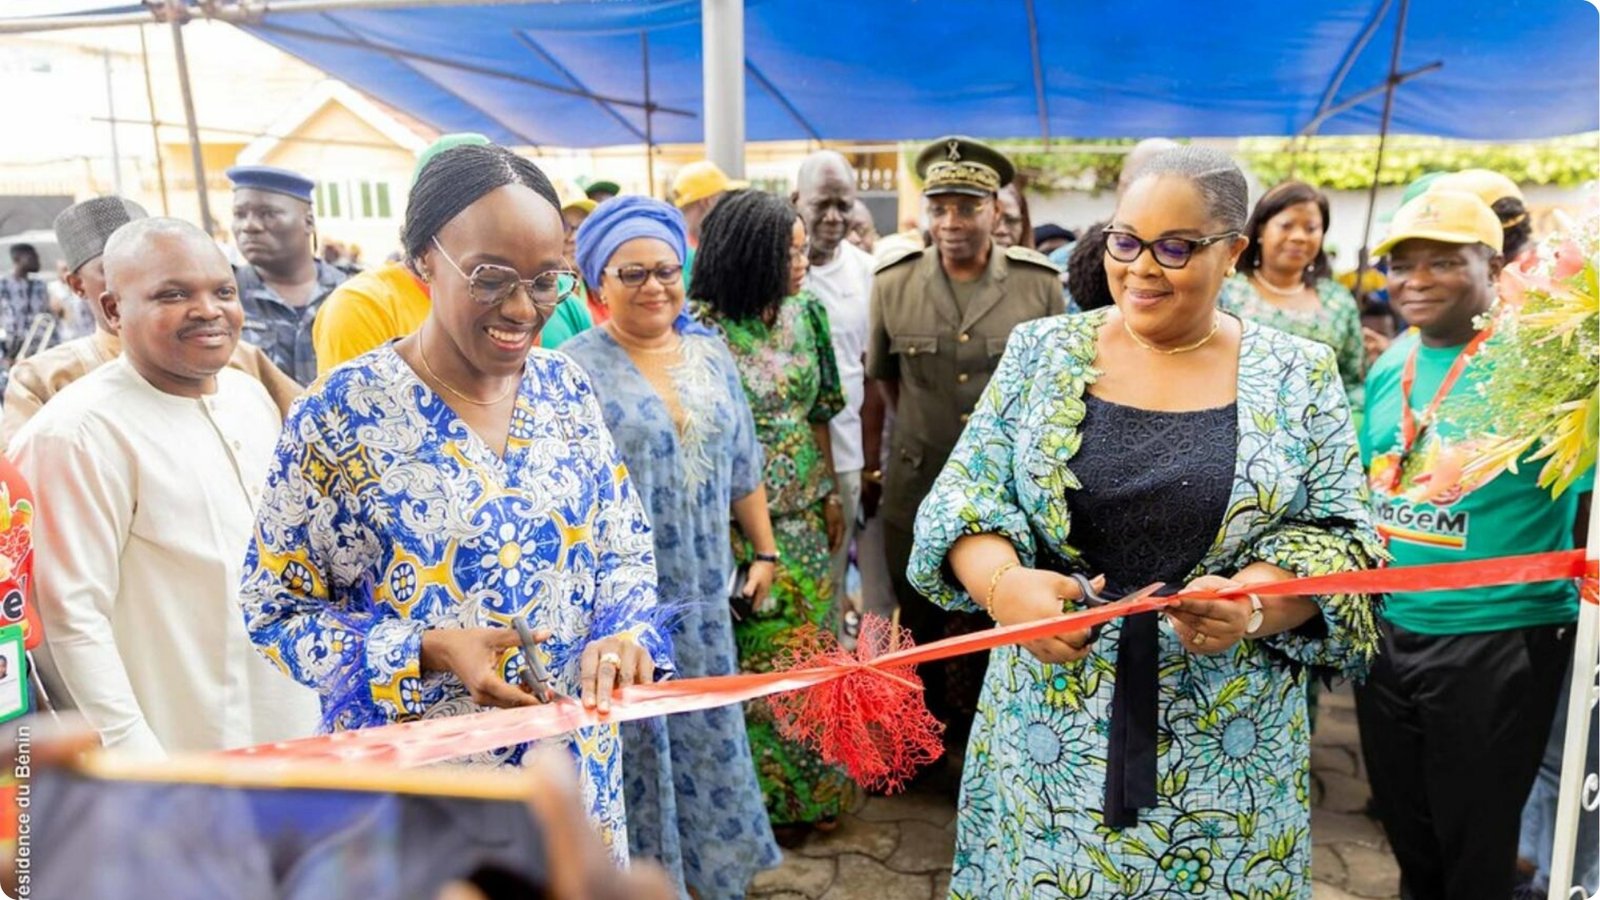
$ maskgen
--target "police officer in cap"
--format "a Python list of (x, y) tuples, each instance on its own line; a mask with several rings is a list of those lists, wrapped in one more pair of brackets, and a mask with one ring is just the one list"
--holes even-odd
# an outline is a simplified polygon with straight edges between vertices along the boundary
[[(895, 416), (883, 471), (863, 473), (865, 493), (874, 481), (882, 484), (881, 512), (887, 561), (902, 620), (920, 644), (943, 637), (953, 623), (959, 631), (990, 625), (982, 620), (951, 623), (965, 614), (945, 612), (917, 593), (906, 579), (915, 513), (950, 453), (1000, 358), (1013, 327), (1025, 321), (1065, 312), (1058, 270), (1044, 255), (1023, 247), (997, 248), (990, 239), (997, 213), (997, 192), (1014, 178), (1014, 167), (1002, 153), (972, 139), (952, 136), (935, 141), (920, 153), (915, 168), (924, 185), (925, 208), (934, 246), (892, 253), (877, 266), (873, 284), (867, 371)], [(937, 663), (921, 667), (930, 707), (948, 726), (947, 745), (963, 748), (987, 659), (968, 655), (958, 667)]]
[(261, 348), (280, 369), (305, 386), (318, 375), (311, 327), (324, 300), (350, 273), (314, 257), (315, 222), (312, 207), (313, 181), (293, 171), (269, 166), (236, 166), (225, 171), (233, 186), (232, 229), (236, 245), (246, 264), (234, 267), (245, 317), (242, 339)]

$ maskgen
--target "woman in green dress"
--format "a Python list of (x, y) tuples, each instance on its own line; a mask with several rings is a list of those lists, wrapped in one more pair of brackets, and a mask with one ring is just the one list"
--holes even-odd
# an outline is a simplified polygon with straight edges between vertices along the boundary
[[(734, 625), (741, 669), (750, 672), (768, 671), (795, 630), (808, 626), (830, 631), (833, 617), (830, 560), (843, 535), (842, 507), (835, 486), (827, 422), (844, 406), (825, 308), (819, 300), (799, 290), (807, 269), (806, 230), (792, 206), (776, 196), (753, 190), (731, 193), (705, 219), (689, 292), (705, 322), (723, 334), (737, 365), (765, 455), (764, 479), (779, 557), (776, 578), (768, 598)], [(780, 843), (793, 845), (812, 827), (828, 828), (854, 794), (853, 786), (842, 770), (825, 764), (811, 749), (781, 738), (764, 703), (751, 703), (746, 710), (749, 736), (765, 803)], [(733, 537), (737, 559), (746, 563), (756, 556), (736, 528)]]
[(1249, 248), (1237, 263), (1237, 273), (1225, 281), (1219, 304), (1222, 309), (1245, 319), (1329, 346), (1335, 351), (1339, 373), (1352, 411), (1362, 411), (1365, 362), (1359, 309), (1351, 292), (1334, 280), (1323, 242), (1329, 223), (1329, 201), (1322, 192), (1303, 182), (1289, 181), (1272, 188), (1258, 201), (1245, 229)]

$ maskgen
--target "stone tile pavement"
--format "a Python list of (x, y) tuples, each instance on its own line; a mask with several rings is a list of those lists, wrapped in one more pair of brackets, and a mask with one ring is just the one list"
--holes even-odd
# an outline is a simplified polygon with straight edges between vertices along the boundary
[[(815, 834), (798, 850), (786, 851), (783, 865), (756, 876), (748, 896), (761, 900), (942, 900), (946, 897), (954, 842), (954, 803), (936, 793), (916, 790), (894, 797), (869, 797), (830, 834)], [(1361, 764), (1352, 696), (1346, 688), (1323, 695), (1312, 752), (1314, 900), (1391, 900), (1398, 897), (1398, 872), (1379, 827), (1362, 813), (1369, 796)]]

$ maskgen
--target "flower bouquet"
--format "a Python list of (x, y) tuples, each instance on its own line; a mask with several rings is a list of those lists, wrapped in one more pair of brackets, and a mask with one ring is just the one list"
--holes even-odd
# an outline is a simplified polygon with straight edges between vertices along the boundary
[(1461, 392), (1446, 402), (1450, 417), (1467, 428), (1466, 440), (1436, 456), (1421, 489), (1430, 496), (1457, 488), (1469, 490), (1519, 466), (1542, 463), (1538, 483), (1558, 497), (1595, 464), (1600, 417), (1600, 245), (1600, 207), (1592, 206), (1578, 223), (1563, 219), (1561, 231), (1539, 244), (1536, 258), (1526, 265), (1509, 265), (1502, 274), (1498, 300), (1486, 316), (1493, 336), (1485, 342), (1472, 366), (1484, 371), (1473, 392)]

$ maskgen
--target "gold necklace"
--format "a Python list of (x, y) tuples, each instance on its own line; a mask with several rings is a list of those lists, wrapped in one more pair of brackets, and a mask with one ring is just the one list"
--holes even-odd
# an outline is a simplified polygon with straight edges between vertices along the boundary
[(501, 395), (489, 400), (480, 400), (472, 397), (456, 389), (438, 375), (432, 368), (427, 358), (422, 335), (418, 333), (417, 338), (417, 345), (419, 357), (427, 374), (448, 392), (462, 401), (479, 406), (493, 406), (502, 402), (519, 387), (521, 380), (520, 374)]
[(1284, 289), (1268, 281), (1264, 275), (1258, 271), (1252, 276), (1257, 285), (1280, 297), (1293, 297), (1299, 295), (1305, 288), (1303, 282), (1292, 289)]
[(1177, 355), (1198, 349), (1210, 341), (1218, 331), (1221, 319), (1220, 315), (1214, 314), (1213, 324), (1207, 335), (1195, 342), (1190, 344), (1170, 349), (1159, 347), (1148, 342), (1139, 336), (1128, 324), (1126, 318), (1121, 318), (1122, 325), (1129, 337), (1142, 347), (1148, 350), (1165, 355)]

